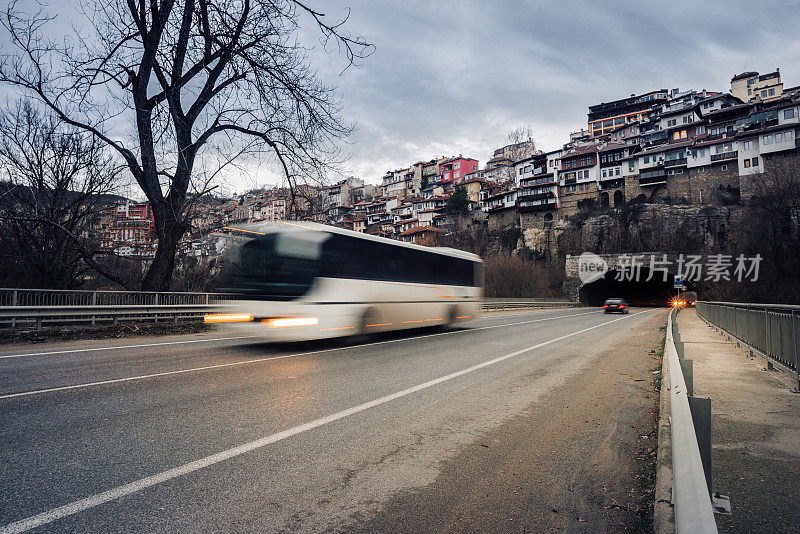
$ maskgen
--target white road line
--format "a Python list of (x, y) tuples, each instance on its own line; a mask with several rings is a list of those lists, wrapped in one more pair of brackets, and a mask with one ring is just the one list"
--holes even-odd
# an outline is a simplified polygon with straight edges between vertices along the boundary
[(127, 345), (106, 347), (62, 350), (45, 352), (16, 354), (0, 355), (0, 360), (33, 356), (44, 356), (58, 354), (64, 354), (101, 351), (150, 347), (174, 345), (197, 343), (219, 341), (245, 339), (259, 337), (258, 335), (249, 335), (245, 336), (238, 336), (217, 338), (185, 340), (177, 341)]
[(609, 321), (549, 340), (484, 362), (391, 394), (306, 423), (185, 464), (91, 496), (13, 523), (0, 528), (0, 534), (15, 534), (27, 531), (108, 502), (113, 501), (162, 483), (264, 447), (268, 445), (325, 425), (406, 396), (539, 348), (640, 314), (655, 311), (648, 310)]
[[(255, 338), (264, 336), (255, 333), (255, 335), (239, 336), (216, 338), (184, 340), (178, 341), (149, 343), (128, 345), (74, 349), (41, 352), (12, 354), (0, 354), (0, 360), (36, 356), (46, 356), (51, 355), (105, 351), (162, 346), (199, 343), (232, 340)], [(510, 316), (529, 314), (532, 312), (528, 312), (499, 314), (496, 315)], [(485, 315), (477, 320), (493, 317)], [(548, 311), (545, 309), (540, 310), (530, 310), (533, 311)]]
[(204, 366), (129, 377), (124, 377), (99, 381), (20, 392), (0, 395), (0, 400), (75, 389), (79, 389), (117, 383), (135, 381), (173, 375), (258, 363), (268, 361), (309, 355), (350, 349), (354, 348), (410, 341), (430, 337), (458, 334), (482, 330), (533, 323), (571, 317), (579, 315), (586, 315), (600, 312), (594, 311), (576, 314), (511, 323), (466, 329), (450, 332), (444, 332), (391, 340), (367, 343), (354, 346), (339, 347), (314, 351), (253, 359)]

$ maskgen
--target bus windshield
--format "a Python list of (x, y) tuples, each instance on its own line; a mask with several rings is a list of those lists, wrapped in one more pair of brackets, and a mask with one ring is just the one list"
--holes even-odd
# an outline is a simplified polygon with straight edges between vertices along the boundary
[(266, 300), (291, 300), (307, 293), (319, 271), (319, 240), (288, 239), (280, 234), (272, 233), (257, 238), (230, 236), (222, 260), (219, 290)]

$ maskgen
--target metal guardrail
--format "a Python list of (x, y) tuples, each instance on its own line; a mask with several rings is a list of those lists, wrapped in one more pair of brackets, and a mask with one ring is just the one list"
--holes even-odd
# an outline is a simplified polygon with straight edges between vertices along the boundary
[(181, 305), (155, 305), (85, 306), (8, 306), (0, 307), (0, 324), (5, 324), (14, 327), (35, 325), (36, 330), (41, 330), (44, 324), (85, 323), (111, 322), (116, 325), (119, 320), (173, 320), (176, 324), (179, 319), (190, 319), (202, 317), (206, 313), (220, 309), (217, 305), (195, 304), (183, 304)]
[(173, 320), (197, 318), (213, 310), (233, 295), (228, 293), (152, 292), (72, 290), (0, 288), (0, 324), (13, 328), (34, 326), (38, 331), (46, 324), (88, 323), (93, 324), (105, 322), (116, 324), (121, 320)]
[(742, 342), (795, 372), (800, 383), (800, 318), (800, 306), (786, 305), (754, 304), (698, 301), (696, 304), (697, 314), (706, 321), (724, 330)]
[(580, 303), (566, 300), (552, 301), (536, 299), (484, 299), (482, 303), (482, 310), (487, 311), (539, 308), (553, 308), (564, 307), (573, 308), (582, 306)]
[(673, 328), (674, 309), (668, 316), (665, 349), (667, 356), (670, 384), (670, 416), (673, 474), (674, 481), (672, 501), (674, 505), (676, 533), (718, 533), (708, 485), (693, 421), (687, 388), (674, 339)]
[[(209, 312), (218, 311), (218, 307), (237, 295), (230, 293), (133, 292), (118, 291), (55, 290), (0, 288), (0, 325), (15, 327), (35, 327), (38, 331), (46, 324), (85, 323), (117, 323), (121, 320), (173, 320), (198, 318)], [(485, 311), (538, 308), (574, 307), (580, 305), (570, 301), (552, 301), (537, 299), (487, 299), (481, 304)]]
[(160, 306), (216, 304), (233, 295), (228, 293), (162, 292), (70, 290), (31, 289), (0, 288), (0, 307), (13, 306), (127, 306), (135, 305), (144, 306)]

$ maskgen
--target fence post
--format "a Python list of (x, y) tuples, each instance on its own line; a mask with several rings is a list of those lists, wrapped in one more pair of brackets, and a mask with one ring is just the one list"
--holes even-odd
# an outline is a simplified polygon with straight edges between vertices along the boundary
[[(16, 289), (15, 289), (12, 294), (12, 306), (17, 306), (18, 304), (18, 293)], [(11, 323), (11, 327), (14, 328), (16, 327), (16, 319), (12, 317)]]
[[(93, 290), (92, 295), (92, 305), (93, 307), (97, 305), (97, 292)], [(94, 326), (96, 323), (96, 316), (93, 315), (91, 319), (91, 324)]]
[(769, 359), (771, 356), (771, 350), (770, 352), (771, 345), (770, 334), (771, 336), (769, 321), (768, 310), (765, 306), (764, 311), (765, 333), (765, 353)]
[(793, 346), (794, 360), (795, 369), (797, 380), (797, 386), (799, 392), (800, 390), (800, 353), (798, 352), (797, 333), (797, 316), (796, 312), (792, 309), (792, 322), (791, 322)]

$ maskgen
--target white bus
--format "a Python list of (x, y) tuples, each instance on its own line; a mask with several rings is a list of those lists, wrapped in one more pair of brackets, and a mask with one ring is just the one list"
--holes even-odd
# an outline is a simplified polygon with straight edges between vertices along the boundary
[(230, 228), (221, 262), (218, 289), (233, 294), (224, 312), (206, 315), (205, 322), (225, 323), (254, 332), (263, 332), (265, 339), (277, 341), (295, 341), (346, 336), (366, 336), (379, 332), (451, 324), (471, 320), (479, 314), (483, 282), (482, 260), (476, 255), (455, 249), (421, 246), (309, 222), (288, 222), (253, 224)]

